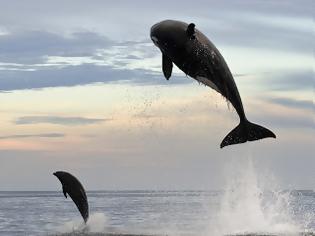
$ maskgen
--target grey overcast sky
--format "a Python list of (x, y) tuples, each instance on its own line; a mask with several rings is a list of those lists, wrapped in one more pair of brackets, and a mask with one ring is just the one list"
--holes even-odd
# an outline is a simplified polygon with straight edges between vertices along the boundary
[[(313, 0), (292, 1), (250, 0), (222, 1), (200, 0), (190, 1), (149, 0), (121, 1), (84, 1), (80, 0), (56, 1), (31, 0), (27, 1), (0, 1), (0, 128), (0, 190), (59, 190), (59, 184), (51, 173), (57, 170), (67, 170), (78, 176), (89, 190), (96, 189), (221, 189), (227, 178), (226, 171), (233, 162), (239, 171), (246, 167), (246, 160), (252, 157), (259, 180), (264, 182), (271, 174), (281, 188), (315, 189), (314, 124), (314, 37)], [(194, 23), (218, 48), (226, 60), (235, 78), (248, 118), (271, 129), (278, 135), (276, 140), (269, 139), (220, 149), (219, 145), (224, 136), (237, 125), (238, 119), (233, 108), (228, 108), (224, 99), (214, 91), (199, 84), (176, 68), (170, 81), (166, 81), (161, 72), (161, 56), (159, 51), (150, 41), (149, 34), (151, 25), (165, 19), (173, 19)]]

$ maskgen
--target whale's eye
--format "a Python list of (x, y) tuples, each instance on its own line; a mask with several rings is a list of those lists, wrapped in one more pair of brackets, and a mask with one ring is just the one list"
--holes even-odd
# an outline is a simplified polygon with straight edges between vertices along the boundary
[(151, 36), (151, 38), (154, 44), (157, 45), (158, 45), (158, 38), (154, 36)]

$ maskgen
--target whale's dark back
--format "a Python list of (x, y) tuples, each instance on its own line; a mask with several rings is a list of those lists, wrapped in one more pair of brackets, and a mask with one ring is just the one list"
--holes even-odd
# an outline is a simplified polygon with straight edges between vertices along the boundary
[(83, 186), (77, 178), (71, 174), (67, 172), (62, 171), (58, 171), (54, 173), (53, 173), (60, 181), (62, 183), (63, 191), (66, 198), (66, 192), (69, 195), (76, 205), (79, 211), (85, 222), (87, 222), (89, 215), (89, 208), (86, 193), (83, 187)]
[(236, 109), (242, 112), (241, 104), (241, 100), (237, 90), (235, 82), (233, 77), (226, 62), (221, 54), (214, 44), (209, 39), (209, 38), (196, 28), (194, 28), (194, 37), (197, 39), (193, 41), (187, 33), (188, 24), (184, 22), (172, 20), (165, 20), (152, 26), (150, 34), (151, 38), (157, 38), (159, 42), (158, 46), (161, 50), (163, 54), (170, 58), (173, 63), (186, 74), (196, 79), (197, 75), (203, 77), (213, 80), (216, 85), (219, 89), (217, 91), (219, 92), (231, 102)]
[(166, 79), (170, 79), (172, 68), (172, 63), (176, 64), (178, 68), (191, 77), (204, 84), (214, 89), (226, 98), (232, 104), (239, 116), (240, 120), (240, 124), (229, 133), (223, 140), (220, 145), (221, 148), (229, 145), (243, 143), (249, 141), (253, 141), (270, 137), (276, 138), (275, 134), (267, 128), (250, 122), (246, 118), (241, 98), (232, 74), (228, 66), (220, 52), (208, 38), (201, 32), (195, 28), (195, 23), (188, 24), (180, 21), (170, 20), (166, 20), (151, 26), (150, 36), (153, 42), (161, 51), (163, 55), (162, 60), (162, 68)]

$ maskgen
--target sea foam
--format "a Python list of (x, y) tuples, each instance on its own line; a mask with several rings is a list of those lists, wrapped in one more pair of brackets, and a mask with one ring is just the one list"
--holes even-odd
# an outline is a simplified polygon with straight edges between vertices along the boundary
[(219, 236), (224, 235), (248, 234), (253, 233), (257, 234), (288, 235), (296, 235), (302, 231), (302, 226), (297, 223), (293, 220), (292, 214), (291, 200), (292, 196), (289, 191), (281, 191), (277, 186), (275, 179), (270, 174), (262, 176), (258, 174), (258, 170), (254, 167), (253, 158), (249, 154), (247, 157), (234, 160), (227, 164), (226, 173), (226, 185), (223, 196), (221, 200), (219, 212), (215, 220), (212, 225), (209, 235), (215, 235)]
[(62, 226), (58, 227), (57, 231), (61, 233), (80, 232), (86, 232), (101, 233), (106, 232), (107, 225), (107, 218), (104, 213), (96, 212), (98, 213), (95, 213), (91, 214), (86, 224), (83, 222), (82, 218), (77, 218), (73, 220), (65, 222)]

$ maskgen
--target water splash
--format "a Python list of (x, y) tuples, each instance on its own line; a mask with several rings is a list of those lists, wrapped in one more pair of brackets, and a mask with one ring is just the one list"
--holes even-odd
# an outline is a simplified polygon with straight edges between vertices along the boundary
[(255, 168), (251, 156), (244, 158), (240, 158), (236, 161), (231, 162), (227, 168), (227, 182), (216, 221), (213, 225), (216, 227), (210, 235), (225, 235), (246, 234), (253, 233), (258, 234), (297, 235), (297, 232), (301, 232), (301, 226), (294, 222), (292, 217), (291, 196), (290, 192), (281, 191), (276, 186), (274, 178), (267, 176), (259, 178), (258, 172)]
[(67, 222), (57, 230), (61, 233), (81, 232), (90, 233), (88, 232), (95, 233), (101, 233), (106, 232), (107, 224), (107, 219), (104, 213), (92, 213), (94, 214), (90, 215), (89, 219), (86, 224), (83, 223), (81, 218), (80, 218), (73, 220)]

